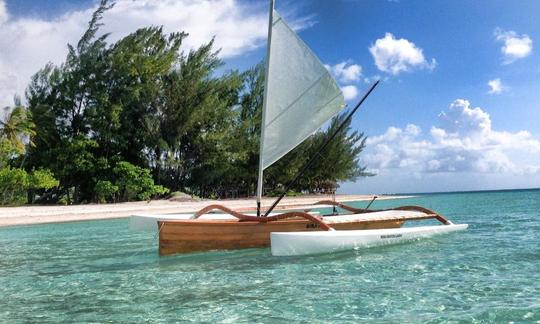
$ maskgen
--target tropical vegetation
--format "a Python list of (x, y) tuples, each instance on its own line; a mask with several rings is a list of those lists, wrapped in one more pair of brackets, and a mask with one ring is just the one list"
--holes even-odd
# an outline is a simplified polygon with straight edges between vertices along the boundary
[[(89, 23), (88, 28), (76, 45), (68, 45), (68, 55), (61, 65), (48, 64), (33, 76), (26, 92), (26, 107), (17, 99), (0, 126), (0, 203), (76, 203), (145, 200), (175, 191), (181, 191), (203, 197), (253, 196), (256, 187), (259, 140), (264, 81), (264, 68), (262, 63), (246, 71), (226, 71), (212, 41), (188, 52), (181, 49), (188, 34), (183, 32), (166, 34), (160, 26), (142, 28), (113, 43), (100, 30), (103, 14), (114, 4), (107, 0), (102, 0)], [(365, 134), (351, 130), (350, 121), (303, 178), (291, 189), (297, 192), (315, 192), (341, 181), (352, 180), (367, 174), (358, 159), (365, 145)], [(335, 117), (325, 130), (316, 133), (265, 172), (265, 188), (270, 192), (279, 191), (316, 151), (317, 147), (338, 127), (344, 117)]]

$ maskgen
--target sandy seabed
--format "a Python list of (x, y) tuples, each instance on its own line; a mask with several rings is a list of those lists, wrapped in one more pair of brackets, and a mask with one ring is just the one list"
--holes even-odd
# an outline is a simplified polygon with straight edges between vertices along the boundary
[[(220, 204), (235, 210), (245, 212), (254, 210), (255, 204), (255, 198), (246, 198), (244, 199), (218, 200), (209, 200), (178, 202), (166, 200), (156, 200), (148, 202), (133, 202), (110, 204), (95, 204), (60, 206), (35, 206), (7, 207), (0, 208), (0, 227), (7, 226), (78, 221), (121, 218), (128, 217), (132, 215), (184, 213), (194, 212), (210, 204)], [(332, 199), (331, 195), (314, 195), (316, 196), (285, 197), (279, 204), (279, 209), (307, 207), (318, 201)], [(343, 202), (371, 200), (374, 195), (336, 195), (336, 201)], [(263, 198), (262, 206), (270, 206), (276, 198)], [(407, 196), (378, 196), (380, 200), (387, 199), (407, 198)]]

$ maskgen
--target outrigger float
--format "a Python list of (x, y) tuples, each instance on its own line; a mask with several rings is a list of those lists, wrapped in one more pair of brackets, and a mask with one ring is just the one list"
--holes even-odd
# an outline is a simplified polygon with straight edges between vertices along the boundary
[[(420, 238), (466, 229), (467, 225), (455, 225), (436, 212), (419, 206), (405, 206), (383, 210), (358, 209), (332, 200), (322, 201), (311, 207), (278, 213), (273, 212), (287, 191), (319, 157), (326, 147), (350, 120), (379, 82), (373, 84), (336, 130), (299, 172), (285, 187), (282, 195), (268, 208), (263, 208), (261, 204), (263, 181), (263, 171), (301, 143), (346, 106), (343, 93), (329, 72), (309, 48), (274, 10), (274, 1), (270, 0), (270, 7), (265, 82), (260, 147), (256, 213), (249, 214), (235, 211), (221, 205), (210, 205), (193, 214), (171, 215), (133, 216), (132, 227), (139, 228), (150, 227), (159, 231), (159, 254), (163, 255), (214, 250), (266, 247), (271, 246), (272, 255), (282, 256), (314, 254), (403, 242)], [(405, 222), (433, 219), (442, 222), (440, 226), (401, 227)], [(325, 206), (338, 207), (348, 212), (341, 215), (320, 215), (313, 209)]]

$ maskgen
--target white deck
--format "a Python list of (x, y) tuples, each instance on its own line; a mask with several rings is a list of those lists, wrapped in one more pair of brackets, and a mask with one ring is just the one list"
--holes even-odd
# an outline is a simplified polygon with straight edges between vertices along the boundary
[[(185, 220), (194, 219), (194, 213), (183, 213), (181, 214), (165, 214), (143, 215), (134, 215), (130, 216), (129, 227), (131, 230), (146, 231), (151, 231), (158, 230), (157, 221), (168, 220)], [(223, 220), (236, 220), (237, 218), (231, 215), (219, 213), (209, 213), (201, 215), (198, 219)], [(256, 216), (256, 213), (247, 213), (245, 215)], [(319, 212), (310, 212), (310, 214), (315, 215), (319, 215)], [(276, 215), (282, 212), (277, 212), (275, 213), (271, 213), (270, 216)]]
[(345, 215), (323, 217), (323, 220), (328, 224), (347, 223), (361, 221), (373, 221), (396, 220), (401, 219), (405, 217), (408, 219), (424, 218), (427, 214), (421, 212), (413, 211), (387, 210), (388, 211), (382, 211), (366, 213)]

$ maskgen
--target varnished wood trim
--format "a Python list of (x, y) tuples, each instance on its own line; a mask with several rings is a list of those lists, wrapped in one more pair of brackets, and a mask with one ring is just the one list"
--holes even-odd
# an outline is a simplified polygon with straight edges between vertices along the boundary
[(216, 210), (220, 210), (237, 218), (241, 221), (253, 221), (261, 223), (267, 223), (294, 217), (301, 217), (316, 223), (324, 230), (329, 230), (332, 228), (327, 224), (320, 218), (312, 215), (308, 213), (300, 211), (293, 211), (267, 217), (261, 217), (248, 215), (237, 212), (229, 208), (222, 205), (217, 204), (213, 204), (206, 207), (202, 209), (195, 213), (195, 219), (206, 213)]

